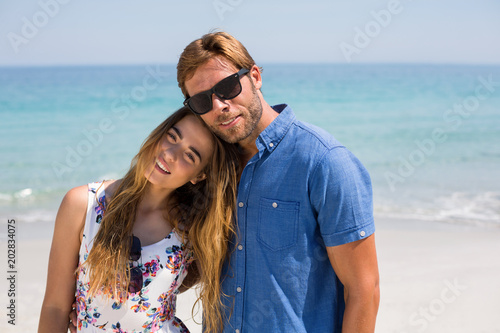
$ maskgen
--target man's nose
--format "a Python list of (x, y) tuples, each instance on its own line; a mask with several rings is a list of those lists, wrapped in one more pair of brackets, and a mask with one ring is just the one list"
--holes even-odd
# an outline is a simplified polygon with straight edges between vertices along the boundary
[(219, 98), (217, 95), (213, 94), (212, 95), (212, 110), (210, 111), (225, 112), (229, 111), (229, 105), (227, 101), (227, 100)]

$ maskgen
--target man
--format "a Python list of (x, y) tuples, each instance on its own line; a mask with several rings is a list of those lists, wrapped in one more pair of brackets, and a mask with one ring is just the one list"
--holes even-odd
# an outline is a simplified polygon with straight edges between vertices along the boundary
[(238, 236), (223, 275), (223, 289), (227, 321), (223, 332), (373, 332), (379, 303), (378, 270), (375, 247), (371, 183), (367, 171), (349, 151), (325, 131), (297, 120), (288, 105), (268, 106), (261, 92), (262, 82), (261, 71), (242, 44), (229, 34), (222, 32), (208, 34), (188, 45), (181, 55), (178, 65), (178, 83), (186, 99), (185, 104), (198, 114), (212, 130), (224, 140), (239, 145), (244, 167), (239, 184), (237, 215)]

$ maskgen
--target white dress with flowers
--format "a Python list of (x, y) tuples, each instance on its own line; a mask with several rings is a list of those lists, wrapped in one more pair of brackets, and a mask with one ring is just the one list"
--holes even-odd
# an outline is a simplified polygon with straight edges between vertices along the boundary
[(129, 293), (127, 301), (121, 304), (114, 301), (111, 295), (107, 295), (102, 292), (96, 296), (91, 298), (87, 295), (89, 288), (87, 269), (81, 266), (87, 258), (92, 246), (93, 240), (99, 228), (103, 212), (99, 202), (104, 208), (105, 202), (104, 186), (99, 183), (89, 183), (87, 214), (82, 241), (79, 253), (79, 269), (77, 279), (76, 297), (78, 322), (77, 327), (78, 332), (143, 332), (180, 333), (189, 332), (182, 322), (175, 317), (176, 298), (178, 293), (178, 289), (187, 273), (187, 268), (193, 259), (192, 254), (181, 241), (177, 234), (173, 231), (165, 238), (158, 242), (141, 248), (140, 267), (143, 273), (143, 286), (141, 291), (137, 293)]

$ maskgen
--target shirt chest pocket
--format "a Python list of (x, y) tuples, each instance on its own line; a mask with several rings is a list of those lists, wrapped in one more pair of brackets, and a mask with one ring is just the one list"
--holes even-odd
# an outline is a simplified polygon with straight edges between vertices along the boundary
[(281, 250), (292, 246), (296, 244), (297, 239), (300, 202), (285, 201), (263, 198), (261, 197), (259, 211), (258, 232), (257, 237), (259, 242), (266, 246), (273, 251)]

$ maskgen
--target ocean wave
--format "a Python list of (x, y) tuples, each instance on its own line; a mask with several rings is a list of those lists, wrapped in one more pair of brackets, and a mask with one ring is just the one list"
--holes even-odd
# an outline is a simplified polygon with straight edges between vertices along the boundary
[(60, 202), (65, 192), (61, 189), (49, 187), (45, 187), (43, 188), (31, 188), (17, 189), (7, 192), (0, 192), (0, 205), (4, 204), (28, 203), (41, 202), (45, 202), (55, 200)]
[[(57, 208), (60, 202), (62, 196), (57, 190), (50, 188), (39, 189), (33, 188), (25, 188), (23, 189), (0, 193), (0, 216), (4, 216), (15, 219), (20, 222), (25, 223), (50, 222), (54, 222), (57, 212)], [(2, 220), (1, 222), (5, 222), (8, 220)]]
[(26, 199), (32, 196), (33, 192), (34, 191), (30, 188), (26, 188), (26, 189), (21, 190), (15, 193), (14, 194), (14, 198), (21, 199)]
[(33, 189), (29, 188), (24, 188), (26, 189), (19, 190), (12, 193), (0, 193), (0, 202), (4, 202), (23, 201), (33, 200), (34, 198), (33, 193)]
[[(12, 211), (5, 213), (1, 214), (9, 217), (9, 219), (14, 219), (20, 223), (31, 223), (50, 222), (54, 222), (56, 217), (57, 211), (53, 210), (37, 208), (38, 209), (34, 209), (23, 211)], [(7, 223), (6, 220), (1, 222)]]
[(14, 199), (13, 195), (10, 194), (0, 193), (0, 202), (10, 202), (14, 200)]
[(431, 203), (414, 201), (409, 204), (397, 204), (387, 201), (383, 204), (375, 205), (374, 210), (378, 216), (383, 217), (442, 222), (460, 225), (470, 225), (484, 227), (500, 227), (500, 192), (467, 193), (465, 192), (454, 192), (448, 195), (439, 196)]
[(456, 192), (448, 197), (437, 198), (437, 202), (443, 208), (439, 211), (438, 218), (445, 220), (456, 219), (471, 220), (486, 223), (494, 223), (500, 225), (500, 193), (494, 192), (487, 192), (475, 195), (468, 194), (463, 192)]

